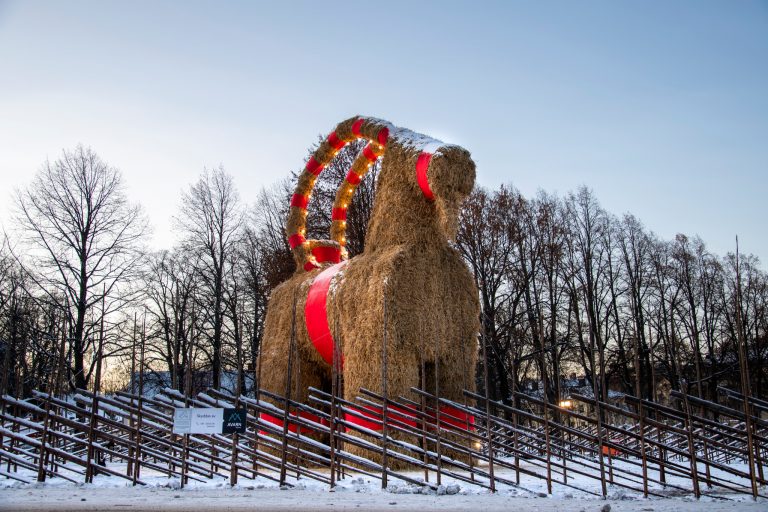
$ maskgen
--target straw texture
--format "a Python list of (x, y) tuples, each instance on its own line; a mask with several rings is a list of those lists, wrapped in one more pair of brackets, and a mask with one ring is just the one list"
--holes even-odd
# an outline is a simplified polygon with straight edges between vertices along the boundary
[[(472, 276), (458, 251), (449, 243), (455, 236), (460, 204), (471, 190), (475, 180), (475, 167), (468, 152), (460, 147), (443, 145), (435, 150), (429, 165), (428, 180), (436, 200), (428, 202), (417, 183), (415, 167), (423, 148), (413, 142), (409, 132), (397, 128), (376, 152), (385, 154), (377, 188), (377, 194), (363, 254), (351, 259), (348, 264), (332, 281), (327, 299), (328, 324), (344, 356), (344, 397), (353, 401), (362, 386), (376, 392), (382, 392), (382, 350), (385, 334), (384, 304), (386, 300), (387, 379), (388, 395), (393, 398), (401, 396), (417, 400), (409, 388), (421, 386), (421, 363), (438, 370), (440, 382), (434, 383), (434, 371), (429, 372), (428, 390), (433, 392), (437, 383), (441, 397), (462, 401), (462, 388), (474, 388), (479, 310), (477, 290)], [(263, 387), (276, 393), (285, 394), (294, 299), (296, 303), (295, 335), (297, 351), (294, 355), (292, 398), (305, 401), (309, 385), (331, 390), (331, 367), (320, 356), (308, 336), (304, 314), (307, 292), (319, 270), (305, 272), (300, 267), (295, 275), (275, 289), (270, 299), (263, 338)], [(384, 121), (364, 119), (359, 132), (374, 141), (388, 125)], [(334, 131), (340, 139), (352, 138), (352, 127), (359, 118), (352, 118), (339, 125)], [(338, 197), (347, 200), (349, 184), (345, 179)], [(302, 228), (292, 223), (293, 215), (286, 226), (289, 235)]]

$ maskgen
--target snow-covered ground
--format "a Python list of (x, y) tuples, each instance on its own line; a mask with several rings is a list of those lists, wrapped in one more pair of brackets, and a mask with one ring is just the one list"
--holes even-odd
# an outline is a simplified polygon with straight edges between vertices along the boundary
[[(475, 510), (481, 512), (500, 510), (535, 510), (545, 512), (608, 512), (608, 504), (611, 512), (699, 512), (703, 506), (708, 511), (768, 511), (768, 500), (761, 498), (756, 502), (746, 494), (718, 493), (695, 500), (692, 495), (658, 485), (651, 485), (652, 490), (667, 497), (644, 499), (640, 493), (609, 485), (608, 501), (588, 493), (600, 491), (600, 482), (569, 473), (568, 483), (585, 490), (579, 491), (554, 482), (551, 496), (547, 494), (546, 481), (521, 474), (521, 486), (500, 485), (495, 495), (483, 488), (444, 477), (438, 490), (407, 484), (391, 476), (388, 489), (382, 490), (379, 480), (368, 477), (348, 476), (331, 493), (326, 485), (308, 479), (291, 480), (293, 487), (281, 490), (276, 482), (260, 478), (255, 480), (240, 478), (238, 485), (231, 487), (224, 477), (205, 482), (193, 482), (181, 490), (178, 480), (142, 471), (142, 478), (148, 485), (134, 487), (127, 481), (117, 477), (97, 476), (92, 484), (75, 484), (59, 479), (52, 479), (43, 484), (26, 484), (0, 478), (0, 510), (30, 511), (49, 510), (213, 511), (244, 510), (394, 510), (442, 511)], [(498, 475), (510, 480), (515, 478), (514, 470), (497, 470)], [(407, 475), (414, 478), (423, 478), (423, 473), (413, 471)], [(19, 472), (30, 481), (35, 476), (29, 472)], [(435, 483), (435, 473), (430, 473), (430, 482)], [(672, 478), (670, 483), (685, 484)]]

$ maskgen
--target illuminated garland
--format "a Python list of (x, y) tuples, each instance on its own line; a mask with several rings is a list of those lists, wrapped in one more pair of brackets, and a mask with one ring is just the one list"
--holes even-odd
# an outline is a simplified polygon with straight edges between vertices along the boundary
[(346, 226), (347, 210), (358, 186), (377, 159), (384, 155), (385, 146), (375, 143), (369, 143), (355, 159), (344, 181), (338, 189), (332, 210), (331, 239), (340, 245), (343, 259), (348, 257), (346, 249)]
[[(385, 122), (369, 118), (357, 117), (340, 123), (321, 144), (308, 161), (291, 198), (287, 227), (288, 243), (300, 268), (309, 271), (320, 267), (324, 263), (336, 263), (349, 257), (345, 248), (346, 212), (357, 186), (375, 161), (384, 154), (386, 143), (389, 137), (389, 126)], [(317, 178), (323, 170), (347, 144), (359, 138), (364, 138), (371, 141), (357, 157), (338, 192), (333, 207), (332, 215), (331, 240), (309, 240), (305, 239), (307, 209)]]

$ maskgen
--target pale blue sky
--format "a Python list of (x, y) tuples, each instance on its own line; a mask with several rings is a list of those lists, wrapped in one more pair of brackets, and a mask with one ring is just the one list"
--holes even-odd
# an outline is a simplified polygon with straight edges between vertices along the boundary
[(234, 176), (244, 202), (252, 202), (260, 189), (300, 167), (308, 146), (337, 122), (356, 113), (376, 116), (468, 148), (478, 164), (478, 182), (490, 188), (509, 182), (530, 197), (539, 189), (563, 194), (584, 183), (594, 189), (603, 207), (616, 214), (632, 212), (661, 237), (699, 234), (718, 255), (732, 249), (738, 232), (743, 250), (768, 259), (768, 26), (768, 3), (755, 1), (459, 2), (105, 2), (0, 2), (0, 221), (8, 229), (11, 190), (28, 182), (43, 161), (82, 141), (123, 171), (131, 198), (142, 203), (155, 226), (154, 247), (171, 245), (170, 220), (178, 207), (181, 190), (198, 177), (203, 167), (221, 164)]

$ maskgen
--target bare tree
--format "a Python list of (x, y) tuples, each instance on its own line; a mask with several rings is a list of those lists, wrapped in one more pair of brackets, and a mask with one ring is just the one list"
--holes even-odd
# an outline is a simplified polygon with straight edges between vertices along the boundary
[(260, 254), (263, 277), (266, 283), (267, 293), (293, 274), (296, 268), (292, 253), (286, 239), (284, 226), (289, 208), (289, 198), (293, 191), (289, 180), (284, 180), (271, 188), (262, 190), (259, 195), (255, 204), (248, 212), (248, 222), (246, 226), (245, 241), (249, 251)]
[(182, 391), (188, 364), (187, 358), (191, 354), (190, 335), (192, 328), (192, 307), (197, 285), (194, 265), (189, 264), (189, 254), (178, 249), (172, 252), (162, 251), (151, 256), (145, 278), (147, 298), (149, 302), (149, 311), (151, 322), (150, 338), (160, 342), (151, 344), (151, 355), (160, 359), (170, 373), (170, 386)]
[[(601, 397), (607, 400), (606, 373), (606, 325), (607, 311), (605, 282), (607, 257), (603, 234), (608, 227), (608, 218), (606, 213), (600, 206), (592, 191), (585, 187), (580, 187), (577, 192), (569, 195), (566, 201), (566, 214), (569, 224), (569, 230), (567, 247), (569, 270), (569, 286), (573, 303), (573, 313), (576, 317), (579, 334), (579, 341), (582, 357), (582, 364), (589, 379), (595, 379), (599, 384)], [(584, 331), (586, 326), (587, 335), (585, 340)]]
[(649, 340), (646, 334), (649, 329), (646, 320), (652, 274), (652, 267), (650, 261), (650, 252), (652, 248), (652, 243), (639, 220), (631, 215), (625, 215), (617, 229), (624, 269), (624, 278), (629, 297), (629, 315), (631, 319), (631, 331), (634, 343), (638, 344), (637, 349), (641, 365), (635, 370), (640, 372), (639, 380), (642, 388), (638, 391), (643, 398), (652, 398), (653, 384), (650, 355)]
[[(768, 380), (768, 275), (758, 269), (760, 260), (753, 255), (728, 253), (724, 259), (725, 274), (723, 295), (727, 298), (724, 301), (728, 338), (721, 350), (726, 349), (729, 358), (733, 359), (738, 341), (737, 324), (737, 315), (740, 315), (741, 330), (745, 341), (745, 355), (747, 359), (747, 377), (752, 392), (758, 397), (763, 398), (766, 394), (766, 384)], [(733, 386), (741, 388), (740, 379), (732, 373), (730, 379)], [(735, 366), (734, 371), (740, 371)]]
[(6, 233), (3, 233), (2, 241), (0, 241), (0, 314), (4, 311), (6, 306), (11, 299), (12, 294), (15, 289), (12, 278), (16, 272), (17, 263), (13, 257), (8, 238)]
[(95, 354), (93, 330), (98, 327), (104, 299), (109, 297), (118, 301), (105, 313), (112, 311), (130, 297), (124, 287), (134, 275), (141, 252), (141, 242), (147, 228), (147, 222), (139, 206), (130, 203), (126, 197), (120, 171), (104, 162), (92, 149), (81, 145), (70, 151), (64, 150), (61, 157), (53, 163), (47, 161), (27, 188), (16, 192), (16, 217), (23, 234), (23, 239), (31, 249), (30, 260), (36, 280), (45, 294), (57, 300), (64, 296), (64, 307), (70, 317), (71, 332), (72, 386), (87, 387), (94, 361), (92, 356), (90, 369), (86, 369), (86, 353)]
[(482, 338), (488, 346), (489, 370), (489, 392), (493, 398), (508, 400), (519, 383), (518, 361), (522, 345), (516, 335), (520, 327), (521, 294), (524, 287), (518, 282), (510, 283), (511, 269), (518, 259), (516, 251), (516, 242), (520, 237), (520, 223), (527, 206), (519, 192), (514, 189), (502, 186), (497, 192), (489, 192), (481, 188), (476, 188), (463, 204), (456, 240), (457, 246), (473, 272), (478, 289), (481, 306), (481, 318)]
[(672, 255), (676, 264), (676, 282), (682, 294), (682, 300), (679, 306), (679, 322), (684, 327), (687, 337), (690, 342), (690, 354), (694, 363), (696, 392), (699, 397), (703, 397), (702, 390), (703, 375), (702, 370), (702, 353), (700, 339), (700, 323), (699, 319), (700, 303), (699, 286), (700, 258), (696, 258), (696, 253), (704, 253), (704, 243), (698, 238), (692, 241), (683, 234), (677, 234), (674, 242)]
[(567, 341), (568, 333), (563, 328), (562, 315), (564, 307), (568, 313), (567, 304), (569, 303), (566, 284), (562, 278), (565, 266), (564, 257), (564, 239), (566, 232), (563, 206), (556, 197), (540, 192), (535, 200), (531, 202), (531, 214), (528, 218), (528, 245), (535, 250), (529, 249), (527, 255), (531, 261), (531, 269), (538, 271), (532, 282), (533, 295), (536, 299), (531, 305), (538, 323), (537, 329), (531, 326), (532, 333), (537, 331), (539, 338), (536, 350), (541, 350), (541, 356), (535, 359), (539, 364), (542, 381), (546, 381), (547, 399), (554, 404), (560, 401), (560, 379), (562, 372), (562, 364), (565, 354), (569, 348)]
[(269, 282), (269, 269), (280, 269), (279, 261), (283, 260), (286, 270), (278, 271), (278, 275), (284, 272), (288, 275), (293, 272), (294, 268), (292, 256), (287, 246), (278, 246), (277, 252), (269, 249), (270, 246), (254, 226), (249, 225), (246, 229), (244, 238), (240, 248), (239, 273), (244, 285), (244, 291), (247, 313), (243, 319), (243, 337), (248, 341), (248, 350), (246, 364), (256, 377), (257, 373), (257, 360), (260, 349), (268, 300), (271, 289)]
[(225, 318), (225, 279), (231, 259), (230, 255), (234, 252), (241, 233), (242, 216), (238, 195), (231, 175), (227, 174), (223, 167), (210, 170), (206, 169), (198, 181), (183, 194), (180, 214), (176, 219), (176, 225), (184, 239), (184, 244), (187, 249), (200, 255), (200, 266), (199, 271), (203, 286), (206, 290), (202, 307), (206, 313), (206, 322), (209, 328), (209, 346), (200, 348), (210, 356), (213, 382), (213, 386), (218, 389), (221, 385), (224, 322)]

